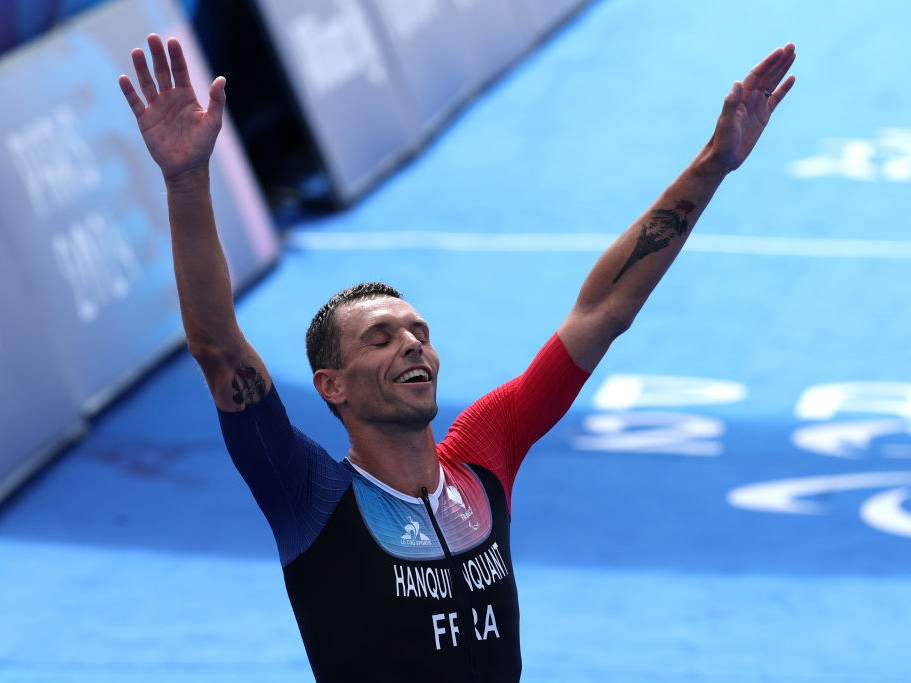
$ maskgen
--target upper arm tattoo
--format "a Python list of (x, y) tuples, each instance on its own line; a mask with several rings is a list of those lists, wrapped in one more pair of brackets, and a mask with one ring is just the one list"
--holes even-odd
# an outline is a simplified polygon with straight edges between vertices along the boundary
[[(652, 211), (647, 222), (642, 225), (640, 234), (632, 253), (623, 267), (613, 281), (615, 285), (619, 280), (633, 264), (650, 254), (661, 250), (668, 246), (674, 237), (679, 237), (685, 235), (688, 228), (686, 216), (696, 208), (694, 204), (686, 200), (675, 201), (675, 209), (657, 209)], [(682, 218), (678, 212), (683, 212)]]
[(246, 408), (256, 403), (266, 396), (266, 382), (264, 378), (255, 368), (241, 364), (236, 369), (231, 383), (234, 393), (231, 400), (237, 405)]

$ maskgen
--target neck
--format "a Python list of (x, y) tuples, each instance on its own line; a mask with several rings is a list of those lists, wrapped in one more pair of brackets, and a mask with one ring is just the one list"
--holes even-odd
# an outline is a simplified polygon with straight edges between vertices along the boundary
[(356, 428), (349, 427), (350, 446), (348, 459), (393, 489), (410, 496), (419, 497), (424, 487), (433, 492), (439, 483), (439, 465), (432, 428), (428, 425), (418, 430), (385, 429), (372, 425), (360, 425)]

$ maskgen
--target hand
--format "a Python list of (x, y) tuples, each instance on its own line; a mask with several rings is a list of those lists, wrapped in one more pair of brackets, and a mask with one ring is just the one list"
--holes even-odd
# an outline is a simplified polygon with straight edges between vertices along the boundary
[(144, 53), (139, 47), (131, 52), (139, 86), (145, 98), (145, 104), (135, 90), (129, 77), (120, 75), (119, 84), (136, 118), (144, 140), (153, 158), (160, 167), (166, 181), (176, 180), (188, 172), (206, 165), (211, 154), (221, 125), (226, 99), (224, 77), (216, 78), (210, 87), (208, 108), (204, 111), (195, 96), (181, 46), (176, 38), (168, 39), (168, 51), (171, 63), (169, 67), (163, 43), (159, 36), (152, 34), (148, 37), (157, 87), (149, 70)]
[(793, 63), (796, 56), (794, 44), (789, 43), (783, 48), (778, 48), (752, 69), (743, 82), (735, 81), (725, 100), (713, 135), (708, 145), (710, 157), (722, 165), (726, 172), (734, 170), (740, 166), (750, 153), (760, 137), (774, 110), (787, 94), (796, 80), (793, 75), (781, 82)]

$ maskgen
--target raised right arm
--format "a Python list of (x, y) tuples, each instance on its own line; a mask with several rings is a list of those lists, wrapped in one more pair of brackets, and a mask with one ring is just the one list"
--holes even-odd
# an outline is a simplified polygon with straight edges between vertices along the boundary
[(218, 408), (227, 412), (239, 411), (260, 401), (271, 387), (271, 380), (262, 360), (243, 335), (237, 323), (227, 263), (218, 237), (210, 194), (209, 161), (221, 125), (225, 102), (225, 78), (217, 77), (210, 87), (208, 107), (204, 110), (196, 99), (180, 44), (175, 37), (168, 40), (169, 65), (162, 39), (153, 33), (148, 38), (155, 78), (150, 72), (143, 51), (138, 48), (131, 52), (138, 84), (145, 101), (137, 93), (129, 77), (123, 74), (118, 82), (136, 118), (144, 140), (153, 158), (161, 169), (166, 186), (175, 274), (182, 318), (189, 350), (200, 366)]

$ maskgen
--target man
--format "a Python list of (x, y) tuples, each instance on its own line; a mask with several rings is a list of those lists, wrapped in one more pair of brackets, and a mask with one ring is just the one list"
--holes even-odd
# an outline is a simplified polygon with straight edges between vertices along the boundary
[(316, 314), (306, 339), (315, 388), (347, 429), (351, 443), (348, 458), (340, 464), (290, 424), (264, 363), (242, 335), (235, 318), (226, 264), (218, 241), (208, 188), (208, 165), (225, 105), (225, 79), (214, 80), (205, 111), (196, 101), (179, 43), (171, 38), (166, 48), (158, 36), (149, 36), (154, 78), (140, 49), (132, 57), (144, 102), (125, 75), (119, 81), (153, 158), (161, 168), (167, 188), (176, 276), (189, 349), (200, 365), (217, 406), (228, 450), (273, 528), (291, 602), (317, 681), (518, 681), (520, 673), (518, 604), (509, 547), (509, 510), (512, 481), (528, 448), (561, 418), (614, 339), (626, 330), (676, 255), (723, 178), (747, 158), (776, 107), (792, 87), (795, 77), (785, 77), (796, 55), (793, 43), (775, 50), (727, 93), (713, 136), (696, 158), (657, 200), (596, 262), (569, 314), (522, 375), (478, 400), (458, 417), (443, 442), (436, 444), (429, 424), (436, 413), (436, 386), (439, 364), (426, 321), (389, 286), (376, 283), (358, 285), (336, 295)]

